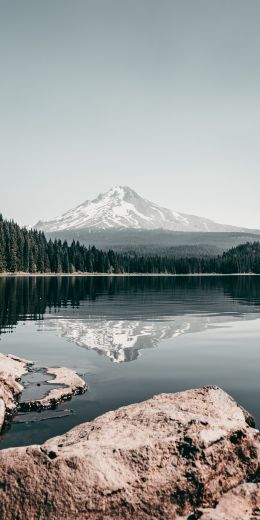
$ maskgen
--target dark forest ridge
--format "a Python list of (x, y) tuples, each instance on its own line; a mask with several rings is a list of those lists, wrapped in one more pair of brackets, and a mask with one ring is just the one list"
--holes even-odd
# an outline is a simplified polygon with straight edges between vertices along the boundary
[(243, 273), (260, 273), (260, 242), (255, 242), (243, 244), (229, 250), (221, 255), (211, 256), (178, 257), (174, 256), (127, 253), (118, 253), (112, 250), (104, 251), (98, 249), (94, 246), (88, 247), (74, 241), (69, 246), (66, 241), (54, 240), (47, 240), (43, 232), (21, 228), (13, 222), (4, 220), (0, 215), (0, 272), (14, 273), (18, 272), (37, 273), (72, 273), (76, 272), (87, 273), (119, 273), (182, 274), (197, 274), (216, 273), (220, 274)]
[(246, 242), (252, 242), (260, 240), (260, 233), (242, 232), (187, 232), (176, 232), (164, 230), (138, 230), (130, 229), (118, 230), (108, 229), (106, 230), (88, 230), (49, 232), (45, 233), (46, 237), (53, 240), (57, 239), (62, 241), (67, 240), (69, 244), (74, 240), (78, 240), (82, 244), (86, 246), (95, 246), (99, 249), (105, 250), (112, 249), (117, 252), (133, 252), (139, 255), (146, 254), (154, 255), (195, 256), (216, 256), (231, 248)]

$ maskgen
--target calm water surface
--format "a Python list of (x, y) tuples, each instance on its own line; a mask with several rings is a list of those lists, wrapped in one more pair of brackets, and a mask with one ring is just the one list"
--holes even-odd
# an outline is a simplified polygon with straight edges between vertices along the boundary
[[(52, 436), (63, 433), (79, 423), (90, 420), (104, 412), (126, 404), (141, 401), (161, 392), (173, 392), (209, 384), (219, 385), (233, 396), (254, 415), (260, 427), (260, 277), (253, 276), (213, 277), (142, 277), (64, 277), (0, 278), (0, 352), (11, 353), (34, 361), (37, 368), (52, 366), (67, 366), (77, 371), (89, 384), (89, 391), (60, 406), (54, 411), (33, 415), (25, 422), (16, 422), (2, 435), (0, 448), (42, 442)], [(64, 410), (69, 415), (60, 417)], [(24, 418), (17, 415), (17, 421)]]

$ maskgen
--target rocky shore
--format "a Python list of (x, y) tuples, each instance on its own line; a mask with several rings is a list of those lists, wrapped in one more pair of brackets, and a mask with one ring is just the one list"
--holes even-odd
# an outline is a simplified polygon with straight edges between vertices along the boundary
[(64, 367), (52, 368), (46, 369), (46, 374), (53, 375), (54, 379), (45, 381), (49, 384), (56, 385), (56, 388), (50, 389), (48, 393), (39, 399), (34, 399), (27, 401), (22, 401), (20, 397), (24, 389), (21, 383), (21, 377), (29, 371), (33, 371), (34, 364), (30, 361), (10, 355), (0, 354), (0, 432), (5, 424), (11, 421), (14, 414), (19, 410), (25, 411), (47, 409), (52, 408), (61, 402), (69, 399), (74, 395), (82, 393), (87, 390), (87, 385), (85, 381), (77, 375), (74, 371)]
[(18, 399), (24, 387), (19, 382), (21, 376), (27, 373), (28, 369), (31, 364), (28, 360), (21, 359), (11, 355), (5, 355), (0, 353), (0, 432), (1, 432), (3, 425), (11, 419), (18, 407)]
[(54, 520), (79, 519), (101, 520), (118, 519), (246, 520), (259, 518), (260, 509), (259, 458), (260, 451), (259, 432), (255, 429), (253, 418), (222, 390), (216, 387), (205, 387), (174, 394), (161, 394), (145, 402), (124, 407), (107, 413), (91, 422), (79, 425), (64, 435), (49, 440), (42, 445), (2, 450), (0, 454), (0, 517), (6, 520), (36, 518), (40, 520), (50, 519)]
[(50, 368), (46, 369), (46, 373), (55, 376), (54, 379), (48, 380), (46, 382), (53, 385), (61, 385), (61, 387), (51, 389), (48, 394), (40, 399), (34, 399), (26, 401), (22, 401), (19, 406), (22, 411), (40, 410), (53, 408), (59, 403), (68, 400), (74, 395), (82, 394), (87, 388), (87, 383), (72, 370), (65, 367), (59, 367), (57, 368)]

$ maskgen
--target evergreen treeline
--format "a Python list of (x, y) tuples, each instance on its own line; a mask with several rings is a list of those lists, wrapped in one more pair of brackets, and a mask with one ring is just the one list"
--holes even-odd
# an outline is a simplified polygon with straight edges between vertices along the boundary
[(117, 253), (112, 250), (104, 251), (100, 250), (95, 247), (87, 247), (74, 240), (69, 246), (66, 241), (54, 240), (47, 240), (43, 232), (22, 228), (12, 221), (4, 220), (0, 214), (0, 272), (57, 273), (89, 272), (112, 273), (165, 273), (174, 274), (217, 273), (221, 274), (238, 273), (260, 273), (260, 242), (249, 243), (241, 245), (215, 257), (178, 257), (163, 255), (143, 255), (132, 253)]
[[(108, 320), (118, 316), (118, 310), (120, 306), (120, 316), (129, 319), (136, 318), (136, 309), (143, 306), (147, 318), (154, 319), (155, 308), (157, 318), (165, 319), (165, 305), (161, 306), (162, 295), (167, 308), (167, 313), (172, 316), (190, 314), (192, 300), (197, 313), (201, 314), (208, 310), (208, 301), (212, 300), (211, 312), (219, 314), (220, 310), (227, 312), (249, 314), (259, 312), (260, 277), (229, 276), (225, 277), (189, 277), (167, 278), (162, 276), (154, 277), (76, 277), (29, 277), (0, 277), (0, 332), (11, 332), (19, 321), (32, 320), (42, 320), (45, 313), (54, 317), (57, 312), (59, 316), (85, 318), (86, 314), (94, 319), (97, 314), (105, 315)], [(122, 305), (123, 301), (127, 301), (127, 305)], [(180, 292), (182, 296), (180, 303)]]

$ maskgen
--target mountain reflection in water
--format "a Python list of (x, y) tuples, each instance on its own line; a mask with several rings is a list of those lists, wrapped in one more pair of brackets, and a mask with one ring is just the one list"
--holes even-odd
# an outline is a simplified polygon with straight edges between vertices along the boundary
[(260, 317), (260, 277), (255, 276), (199, 277), (136, 277), (0, 277), (0, 351), (35, 361), (36, 369), (52, 366), (65, 366), (74, 370), (88, 382), (88, 392), (71, 400), (70, 404), (61, 404), (53, 415), (37, 414), (41, 422), (23, 422), (13, 423), (11, 429), (5, 432), (0, 444), (0, 448), (44, 442), (47, 438), (61, 434), (80, 423), (91, 420), (101, 414), (125, 405), (144, 400), (163, 392), (174, 392), (210, 384), (215, 384), (222, 387), (255, 416), (259, 428), (260, 423), (259, 384), (260, 351), (259, 347)]
[[(239, 319), (235, 317), (231, 318), (229, 314), (220, 316), (204, 316), (194, 315), (178, 316), (173, 320), (168, 319), (163, 321), (111, 320), (90, 320), (68, 319), (48, 319), (44, 320), (41, 326), (46, 330), (52, 330), (59, 335), (81, 347), (94, 350), (99, 354), (104, 355), (114, 362), (118, 363), (123, 362), (127, 362), (136, 360), (141, 350), (158, 346), (163, 340), (172, 339), (183, 334), (189, 333), (200, 332), (209, 328)], [(246, 319), (256, 319), (260, 317), (258, 313), (246, 314)]]
[(200, 331), (238, 319), (255, 319), (259, 317), (260, 303), (260, 278), (255, 276), (201, 277), (141, 277), (8, 277), (0, 278), (0, 332), (11, 331), (19, 321), (34, 320), (41, 321), (41, 329), (51, 330), (79, 346), (94, 350), (115, 362), (133, 361), (137, 358), (140, 350), (155, 347), (164, 339), (171, 339), (182, 334)]

